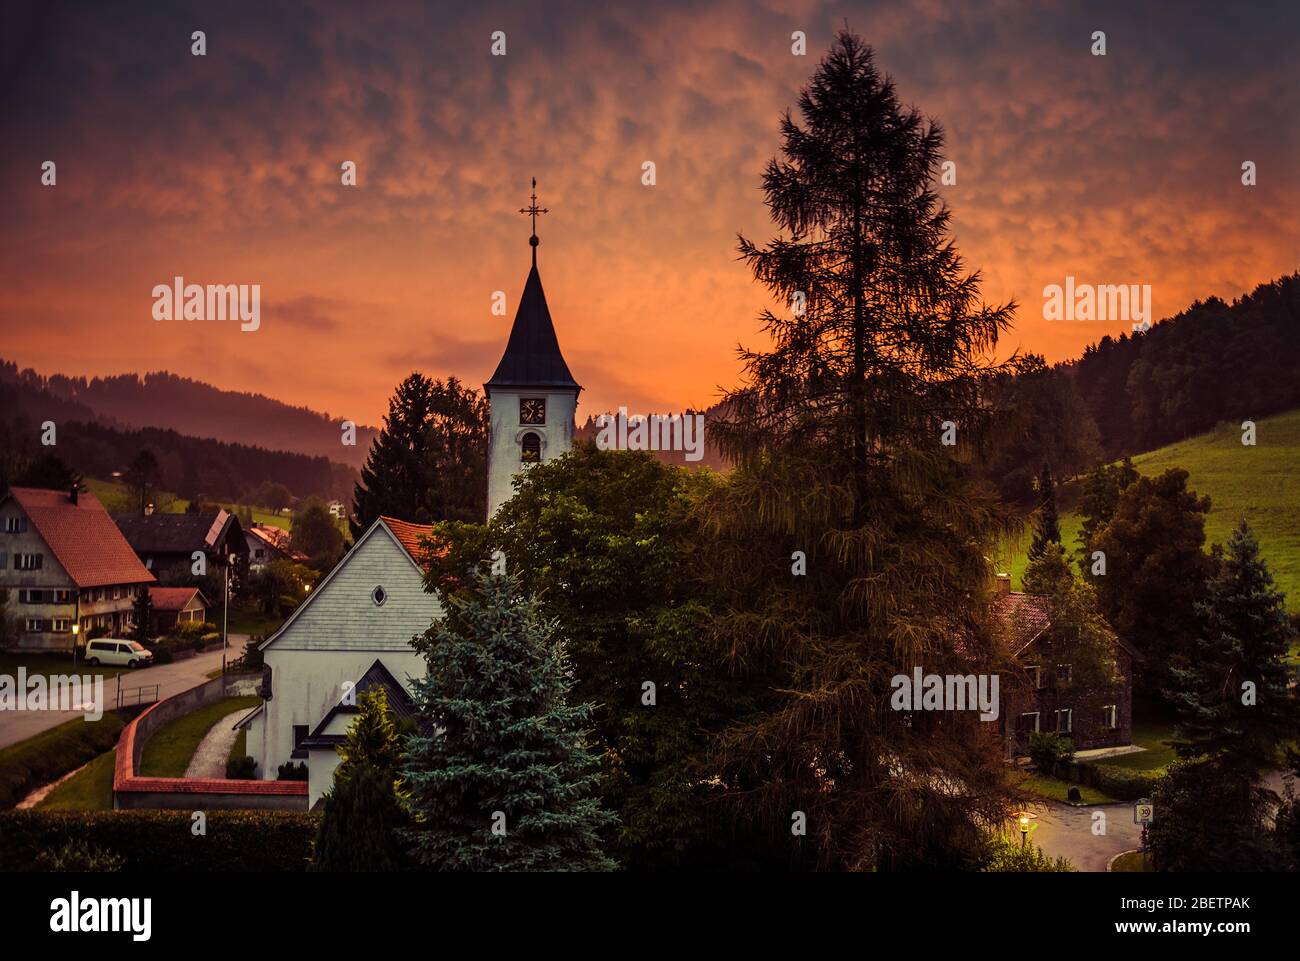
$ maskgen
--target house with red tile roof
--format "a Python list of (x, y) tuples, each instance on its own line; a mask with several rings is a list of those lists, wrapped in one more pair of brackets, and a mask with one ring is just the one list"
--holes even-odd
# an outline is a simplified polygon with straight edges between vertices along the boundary
[(293, 548), (289, 531), (282, 528), (267, 525), (253, 524), (245, 528), (244, 533), (248, 549), (249, 571), (256, 572), (263, 570), (272, 560), (287, 560), (298, 563), (304, 563), (308, 559), (306, 554)]
[(1120, 682), (1101, 703), (1095, 703), (1094, 691), (1081, 692), (1072, 682), (1076, 652), (1054, 643), (1051, 633), (1052, 612), (1050, 596), (1011, 591), (1010, 575), (998, 574), (992, 612), (1012, 650), (1028, 676), (1026, 686), (1005, 685), (1000, 723), (1013, 753), (1025, 753), (1031, 732), (1054, 732), (1071, 738), (1077, 751), (1122, 746), (1132, 744), (1132, 693), (1133, 663), (1139, 652), (1119, 637), (1113, 651), (1115, 672)]
[(155, 582), (101, 503), (91, 494), (74, 489), (67, 491), (12, 487), (0, 497), (0, 588), (8, 591), (8, 612), (15, 620), (17, 650), (70, 650), (93, 632), (122, 637), (132, 629), (132, 610), (137, 594)]
[(159, 633), (165, 633), (179, 623), (201, 623), (207, 620), (207, 611), (210, 605), (208, 600), (197, 587), (166, 587), (154, 586), (149, 589), (154, 613), (154, 628)]
[(278, 630), (261, 645), (264, 662), (261, 704), (239, 723), (247, 730), (247, 751), (257, 762), (258, 777), (273, 780), (284, 763), (305, 763), (308, 769), (309, 803), (314, 806), (330, 788), (339, 759), (335, 747), (353, 718), (356, 695), (376, 683), (388, 689), (389, 702), (398, 713), (408, 710), (412, 678), (425, 675), (425, 662), (410, 644), (412, 637), (422, 633), (443, 613), (436, 595), (424, 591), (424, 540), (433, 528), (383, 516), (371, 525)]

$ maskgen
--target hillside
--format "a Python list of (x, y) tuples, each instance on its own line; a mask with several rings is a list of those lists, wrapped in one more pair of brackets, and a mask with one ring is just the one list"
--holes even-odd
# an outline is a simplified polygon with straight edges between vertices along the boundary
[[(1134, 465), (1145, 475), (1156, 475), (1174, 466), (1189, 471), (1189, 486), (1199, 494), (1210, 495), (1212, 506), (1206, 522), (1207, 543), (1224, 543), (1240, 518), (1244, 517), (1258, 535), (1262, 551), (1279, 588), (1287, 594), (1288, 610), (1300, 612), (1300, 409), (1257, 420), (1257, 447), (1242, 447), (1240, 424), (1221, 423), (1214, 430), (1133, 457)], [(1017, 589), (1026, 564), (1025, 554), (1032, 534), (1028, 531), (1017, 543), (1007, 545), (1000, 560), (1003, 569), (1010, 568)], [(1081, 520), (1072, 510), (1062, 509), (1061, 521), (1063, 540), (1067, 549), (1076, 549)], [(1073, 492), (1068, 485), (1061, 494), (1062, 508), (1069, 506)]]
[(305, 407), (295, 407), (261, 394), (226, 390), (164, 371), (89, 378), (52, 373), (46, 376), (30, 369), (19, 372), (17, 365), (0, 359), (0, 382), (40, 390), (59, 403), (58, 419), (87, 421), (93, 419), (108, 426), (137, 429), (149, 427), (165, 429), (196, 438), (210, 438), (227, 443), (326, 458), (356, 469), (362, 466), (377, 428), (357, 425), (355, 447), (341, 445), (341, 420)]

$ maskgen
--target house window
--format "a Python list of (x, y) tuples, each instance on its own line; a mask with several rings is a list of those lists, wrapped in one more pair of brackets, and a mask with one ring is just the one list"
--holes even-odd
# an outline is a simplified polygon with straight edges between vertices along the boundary
[(524, 436), (522, 443), (521, 463), (528, 464), (539, 463), (541, 459), (541, 436), (533, 432), (530, 432)]
[(43, 620), (36, 618), (26, 618), (26, 630), (31, 633), (40, 632), (43, 630)]
[(1067, 684), (1071, 682), (1072, 678), (1072, 665), (1068, 664), (1058, 664), (1056, 667), (1056, 678), (1058, 683)]
[(5, 519), (5, 531), (8, 533), (22, 533), (27, 531), (28, 527), (27, 518), (23, 516), (12, 516)]
[(1045, 686), (1044, 683), (1043, 673), (1039, 665), (1027, 665), (1026, 670), (1031, 677), (1034, 689), (1041, 689)]
[(1117, 710), (1117, 705), (1107, 705), (1102, 708), (1103, 720), (1103, 727), (1110, 729), (1116, 729), (1118, 725)]
[(373, 603), (377, 606), (382, 606), (385, 602), (387, 598), (387, 594), (385, 590), (382, 586), (376, 586), (371, 593)]
[(14, 570), (38, 570), (42, 569), (43, 563), (43, 554), (14, 553)]
[(1028, 712), (1020, 715), (1018, 729), (1023, 734), (1039, 731), (1039, 712)]
[(293, 735), (293, 742), (295, 751), (301, 742), (307, 738), (309, 729), (307, 725), (293, 725), (292, 729)]
[(68, 633), (70, 630), (70, 620), (66, 618), (55, 618), (52, 622), (52, 626), (51, 630), (56, 633)]
[(1057, 733), (1070, 733), (1072, 730), (1072, 709), (1059, 709), (1055, 711), (1055, 717), (1056, 725), (1055, 729)]

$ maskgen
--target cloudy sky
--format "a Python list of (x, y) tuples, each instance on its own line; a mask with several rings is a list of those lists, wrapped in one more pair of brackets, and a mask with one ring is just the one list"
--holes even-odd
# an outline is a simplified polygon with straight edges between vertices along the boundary
[[(943, 125), (958, 184), (942, 188), (962, 255), (983, 273), (985, 299), (1021, 303), (1007, 346), (1067, 360), (1101, 335), (1129, 329), (1130, 322), (1044, 321), (1042, 288), (1072, 275), (1080, 282), (1151, 284), (1156, 318), (1210, 295), (1230, 298), (1300, 265), (1300, 110), (1296, 3), (1126, 2), (1048, 5), (1005, 2), (524, 2), (79, 4), (42, 1), (7, 12), (0, 47), (0, 356), (46, 373), (95, 374), (162, 369), (376, 423), (394, 384), (412, 369), (482, 384), (499, 358), (528, 267), (528, 221), (519, 215), (535, 175), (542, 205), (540, 268), (563, 350), (585, 392), (579, 414), (624, 405), (641, 412), (708, 404), (737, 380), (736, 343), (759, 344), (757, 314), (769, 301), (736, 258), (736, 234), (763, 241), (774, 234), (758, 187), (761, 169), (778, 148), (777, 123), (844, 22), (872, 44), (902, 97)], [(153, 320), (151, 288), (179, 274), (189, 282), (261, 284), (262, 326)], [(342, 161), (357, 162), (358, 186), (340, 185)], [(1106, 32), (1107, 56), (1090, 55), (1093, 30)], [(791, 55), (794, 30), (807, 33), (808, 56)], [(41, 164), (57, 163), (57, 186), (41, 186)], [(206, 32), (207, 56), (191, 55), (193, 30)], [(1258, 186), (1241, 185), (1241, 164), (1256, 163)], [(492, 32), (505, 31), (506, 56), (492, 56)], [(507, 316), (490, 312), (495, 290), (507, 295)], [(657, 184), (641, 184), (643, 162), (656, 163)]]

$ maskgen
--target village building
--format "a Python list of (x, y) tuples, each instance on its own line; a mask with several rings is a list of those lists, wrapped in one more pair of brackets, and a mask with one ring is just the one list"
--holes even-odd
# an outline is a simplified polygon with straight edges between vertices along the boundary
[(146, 569), (96, 497), (73, 488), (67, 491), (12, 487), (0, 499), (0, 588), (8, 592), (8, 613), (13, 616), (17, 650), (71, 651), (91, 634), (124, 637), (133, 629), (133, 607), (138, 593), (154, 583), (154, 576)]
[[(212, 513), (198, 514), (183, 513), (115, 514), (113, 518), (128, 542), (144, 564), (161, 583), (173, 585), (201, 583), (208, 573), (219, 575), (227, 557), (235, 554), (234, 571), (240, 570), (249, 552), (238, 517), (223, 509)], [(195, 565), (202, 554), (202, 573), (196, 573)]]
[(166, 587), (154, 586), (149, 589), (154, 613), (154, 630), (160, 634), (166, 633), (178, 624), (193, 623), (202, 623), (206, 621), (209, 602), (198, 587)]
[(291, 547), (290, 532), (282, 528), (267, 525), (253, 524), (244, 529), (250, 572), (256, 573), (261, 571), (274, 560), (286, 560), (297, 563), (304, 563), (308, 559), (306, 554)]

